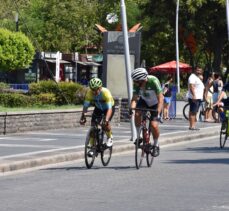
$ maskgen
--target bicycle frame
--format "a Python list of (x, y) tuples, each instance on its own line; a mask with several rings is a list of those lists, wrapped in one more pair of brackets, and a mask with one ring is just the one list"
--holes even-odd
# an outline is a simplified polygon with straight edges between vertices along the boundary
[[(138, 132), (138, 137), (135, 144), (136, 144), (135, 149), (135, 160), (136, 168), (139, 169), (141, 165), (145, 154), (146, 154), (146, 159), (148, 168), (149, 167), (151, 167), (154, 158), (152, 153), (151, 152), (151, 151), (153, 148), (150, 142), (151, 130), (151, 114), (148, 112), (152, 111), (156, 111), (157, 110), (147, 109), (138, 108), (133, 110), (139, 110), (142, 112), (141, 115), (141, 123), (140, 128)], [(147, 124), (147, 120), (149, 121), (148, 126)], [(142, 132), (142, 139), (140, 136)]]
[[(95, 118), (95, 124), (89, 129), (87, 137), (85, 143), (85, 161), (87, 168), (91, 168), (93, 165), (95, 158), (96, 157), (97, 157), (100, 152), (101, 155), (101, 159), (103, 166), (107, 166), (109, 163), (111, 158), (112, 152), (112, 145), (111, 147), (107, 147), (107, 146), (104, 142), (103, 144), (104, 134), (105, 132), (103, 128), (104, 114), (101, 119), (100, 115), (98, 118)], [(93, 143), (90, 143), (91, 137)], [(92, 156), (91, 154), (88, 155), (89, 152), (92, 152)]]

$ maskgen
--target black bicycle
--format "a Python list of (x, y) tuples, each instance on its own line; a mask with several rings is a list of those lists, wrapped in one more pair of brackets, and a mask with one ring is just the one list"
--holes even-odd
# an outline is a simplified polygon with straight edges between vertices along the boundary
[(224, 111), (226, 119), (224, 122), (223, 120), (221, 124), (220, 137), (220, 147), (222, 150), (225, 146), (227, 139), (229, 135), (229, 107), (225, 108), (226, 107), (222, 107), (226, 110)]
[(93, 165), (96, 157), (100, 154), (101, 156), (101, 161), (103, 165), (103, 166), (107, 166), (109, 163), (111, 158), (112, 152), (112, 146), (110, 147), (107, 146), (104, 140), (104, 134), (105, 132), (103, 128), (104, 117), (97, 117), (95, 120), (95, 125), (90, 128), (87, 134), (85, 144), (85, 150), (84, 155), (85, 159), (85, 163), (88, 169), (90, 169)]
[(144, 158), (146, 154), (146, 160), (148, 168), (149, 167), (151, 167), (154, 159), (153, 153), (154, 147), (151, 143), (150, 138), (151, 138), (151, 134), (150, 115), (151, 117), (150, 111), (156, 111), (151, 109), (136, 108), (133, 110), (139, 110), (142, 112), (142, 116), (141, 125), (138, 132), (138, 136), (136, 140), (135, 151), (135, 164), (137, 169), (139, 169), (141, 166)]

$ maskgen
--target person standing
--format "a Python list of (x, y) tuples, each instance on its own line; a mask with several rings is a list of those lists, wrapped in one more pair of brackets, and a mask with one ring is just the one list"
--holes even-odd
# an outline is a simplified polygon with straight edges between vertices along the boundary
[(208, 79), (205, 85), (204, 97), (205, 103), (205, 121), (207, 122), (211, 122), (212, 120), (212, 115), (211, 111), (213, 107), (212, 104), (213, 106), (213, 85), (212, 85), (214, 78), (214, 74), (212, 73), (208, 78)]
[(169, 114), (169, 109), (171, 101), (172, 91), (171, 93), (172, 89), (172, 84), (171, 84), (173, 80), (174, 79), (170, 76), (167, 81), (164, 85), (163, 91), (164, 99), (163, 112), (163, 116), (164, 120), (166, 120), (170, 119)]
[(199, 110), (199, 107), (203, 99), (204, 91), (204, 85), (199, 76), (202, 75), (202, 69), (200, 68), (196, 68), (194, 72), (194, 73), (191, 74), (188, 79), (188, 100), (190, 105), (189, 118), (189, 130), (199, 130), (199, 128), (196, 128), (196, 115)]

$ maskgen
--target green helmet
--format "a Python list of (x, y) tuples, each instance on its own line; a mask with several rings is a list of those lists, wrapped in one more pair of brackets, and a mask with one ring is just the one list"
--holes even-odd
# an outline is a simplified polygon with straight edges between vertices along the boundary
[(101, 79), (97, 78), (92, 78), (89, 82), (89, 87), (92, 89), (97, 89), (101, 87), (102, 87), (102, 83)]

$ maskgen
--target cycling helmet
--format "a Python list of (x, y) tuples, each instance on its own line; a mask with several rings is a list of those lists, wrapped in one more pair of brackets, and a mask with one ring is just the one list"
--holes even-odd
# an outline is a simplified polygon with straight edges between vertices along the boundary
[(94, 90), (92, 89), (97, 89), (101, 87), (102, 87), (102, 81), (98, 78), (93, 78), (89, 81), (89, 85), (90, 89)]
[(147, 78), (148, 74), (148, 73), (145, 68), (136, 68), (138, 69), (134, 69), (131, 74), (132, 79), (135, 81), (145, 80)]

